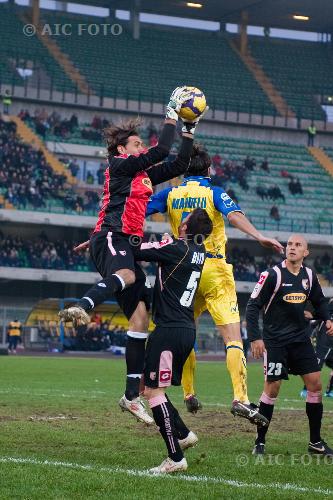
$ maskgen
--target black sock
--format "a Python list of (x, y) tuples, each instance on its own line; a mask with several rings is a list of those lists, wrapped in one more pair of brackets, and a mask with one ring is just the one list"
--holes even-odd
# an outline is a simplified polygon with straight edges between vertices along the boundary
[(166, 398), (172, 410), (174, 420), (175, 428), (178, 439), (185, 439), (188, 435), (190, 431), (185, 424), (181, 418), (178, 411), (173, 405), (167, 395), (166, 394)]
[[(259, 413), (266, 417), (270, 423), (272, 418), (274, 409), (274, 405), (264, 403), (264, 402), (260, 401), (259, 409)], [(257, 437), (255, 443), (257, 444), (261, 443), (265, 444), (265, 440), (268, 429), (269, 426), (263, 427), (261, 427), (257, 426)]]
[(333, 389), (333, 373), (331, 373), (330, 376), (326, 391), (327, 393), (332, 391)]
[(310, 434), (310, 443), (317, 443), (322, 440), (320, 434), (321, 428), (321, 424), (323, 412), (323, 406), (322, 402), (320, 403), (312, 403), (306, 402), (306, 413), (308, 417), (309, 422)]
[(178, 462), (182, 460), (184, 456), (179, 444), (175, 427), (172, 407), (166, 399), (165, 401), (158, 405), (153, 407), (152, 410), (154, 420), (159, 429), (159, 431), (163, 438), (167, 447), (168, 451), (168, 456), (174, 461)]
[[(139, 396), (139, 389), (141, 376), (143, 372), (145, 355), (145, 346), (147, 334), (143, 333), (129, 331), (127, 334), (126, 353), (126, 363), (127, 369), (126, 388), (125, 395), (128, 400), (133, 400)], [(142, 338), (137, 338), (138, 335)]]
[(125, 285), (124, 281), (116, 274), (112, 274), (112, 275), (106, 278), (97, 283), (86, 292), (85, 296), (80, 299), (77, 304), (86, 311), (91, 310), (98, 305), (111, 298), (115, 293), (124, 289)]

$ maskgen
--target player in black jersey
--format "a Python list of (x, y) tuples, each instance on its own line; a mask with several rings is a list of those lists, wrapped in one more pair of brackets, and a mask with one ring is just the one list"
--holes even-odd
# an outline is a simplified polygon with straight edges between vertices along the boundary
[(194, 345), (196, 336), (193, 305), (195, 293), (198, 286), (205, 258), (205, 249), (202, 241), (212, 232), (212, 223), (206, 211), (202, 209), (195, 209), (179, 226), (179, 239), (170, 239), (157, 243), (151, 243), (143, 244), (136, 254), (136, 259), (146, 261), (157, 261), (158, 265), (153, 300), (153, 317), (156, 327), (153, 333), (149, 335), (146, 350), (144, 372), (144, 395), (148, 401), (155, 421), (168, 449), (168, 457), (161, 465), (150, 470), (151, 473), (168, 473), (187, 470), (187, 462), (183, 454), (183, 450), (195, 445), (198, 440), (197, 436), (188, 429), (165, 393), (166, 388), (172, 385), (181, 385), (183, 366)]
[[(332, 398), (333, 396), (333, 337), (327, 335), (325, 322), (316, 320), (313, 323), (313, 329), (311, 335), (312, 340), (318, 360), (320, 370), (325, 365), (331, 369), (328, 382), (324, 396)], [(331, 321), (333, 321), (333, 299), (330, 299), (328, 304), (330, 316)], [(301, 392), (301, 397), (306, 397), (307, 393), (305, 386)], [(310, 312), (307, 312), (309, 319), (315, 319)]]
[(77, 303), (59, 313), (60, 319), (78, 324), (87, 324), (90, 320), (88, 313), (98, 305), (114, 296), (118, 302), (129, 322), (129, 328), (127, 333), (126, 356), (127, 374), (125, 392), (119, 402), (121, 408), (128, 411), (147, 424), (154, 424), (139, 397), (139, 385), (143, 367), (145, 346), (149, 321), (148, 314), (150, 298), (150, 285), (140, 266), (134, 261), (133, 244), (143, 236), (143, 228), (146, 208), (154, 186), (184, 173), (188, 166), (192, 149), (194, 131), (203, 114), (191, 122), (183, 120), (181, 148), (175, 160), (162, 162), (168, 156), (174, 137), (178, 114), (183, 103), (188, 100), (190, 94), (186, 87), (177, 87), (171, 95), (167, 108), (166, 119), (157, 145), (146, 151), (134, 121), (121, 126), (112, 125), (106, 132), (108, 151), (108, 167), (105, 172), (105, 180), (102, 204), (94, 232), (89, 241), (78, 246), (77, 251), (89, 246), (92, 260), (103, 279), (91, 287)]
[[(301, 376), (307, 388), (306, 411), (309, 421), (310, 433), (309, 452), (325, 455), (333, 456), (333, 451), (322, 439), (320, 434), (323, 410), (322, 399), (322, 386), (320, 378), (320, 370), (317, 358), (309, 337), (304, 313), (307, 300), (311, 302), (315, 311), (315, 315), (325, 323), (326, 334), (333, 335), (333, 326), (328, 309), (327, 300), (324, 296), (316, 274), (311, 269), (303, 265), (304, 258), (309, 255), (307, 243), (302, 235), (291, 235), (287, 242), (286, 259), (280, 264), (262, 273), (247, 305), (246, 316), (249, 337), (252, 353), (255, 358), (264, 357), (264, 365), (265, 379), (264, 390), (261, 397), (259, 411), (271, 422), (275, 402), (283, 379), (288, 379), (288, 373)], [(268, 427), (258, 428), (253, 454), (260, 454), (264, 453), (266, 435)], [(259, 330), (259, 312), (264, 307), (263, 322), (263, 336)]]

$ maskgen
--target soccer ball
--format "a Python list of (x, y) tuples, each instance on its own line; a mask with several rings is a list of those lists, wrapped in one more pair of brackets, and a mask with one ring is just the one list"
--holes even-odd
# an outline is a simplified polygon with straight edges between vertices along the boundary
[(194, 120), (200, 116), (204, 111), (206, 107), (206, 99), (204, 93), (199, 89), (195, 87), (187, 86), (185, 91), (191, 91), (191, 98), (183, 104), (178, 115), (183, 119), (191, 121)]

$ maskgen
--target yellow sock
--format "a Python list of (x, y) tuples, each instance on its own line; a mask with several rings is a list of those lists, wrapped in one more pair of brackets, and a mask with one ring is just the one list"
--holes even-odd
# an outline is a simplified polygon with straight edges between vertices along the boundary
[(249, 403), (247, 392), (247, 377), (246, 360), (244, 355), (243, 346), (242, 342), (238, 341), (231, 341), (226, 344), (227, 354), (227, 366), (232, 382), (234, 394), (234, 400), (238, 400), (245, 403)]
[(183, 368), (182, 380), (181, 383), (183, 388), (184, 396), (184, 400), (188, 395), (195, 394), (194, 387), (194, 376), (196, 364), (196, 358), (194, 349), (193, 348), (190, 354), (187, 359)]

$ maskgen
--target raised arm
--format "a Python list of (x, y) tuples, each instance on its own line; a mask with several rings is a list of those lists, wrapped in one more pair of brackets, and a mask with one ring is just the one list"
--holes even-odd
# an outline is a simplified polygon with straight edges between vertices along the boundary
[(166, 109), (166, 118), (164, 126), (157, 145), (151, 148), (146, 152), (138, 155), (131, 155), (119, 164), (118, 173), (128, 176), (133, 176), (138, 172), (146, 170), (153, 165), (160, 162), (168, 156), (174, 139), (175, 128), (178, 118), (178, 114), (184, 102), (186, 102), (190, 97), (190, 92), (184, 87), (177, 87), (170, 96), (170, 100)]
[(182, 137), (182, 141), (181, 145), (180, 150), (175, 160), (171, 162), (165, 162), (159, 165), (155, 165), (148, 170), (147, 173), (153, 185), (168, 181), (173, 178), (184, 174), (188, 168), (192, 151), (193, 143), (193, 135), (184, 133)]
[(162, 242), (143, 243), (139, 247), (134, 250), (134, 257), (136, 261), (158, 262), (165, 263), (171, 263), (179, 260), (180, 251), (175, 241), (171, 238), (160, 241)]

